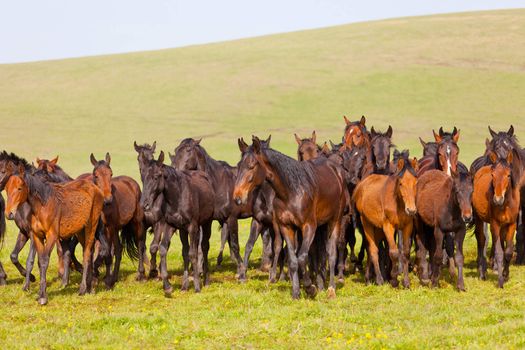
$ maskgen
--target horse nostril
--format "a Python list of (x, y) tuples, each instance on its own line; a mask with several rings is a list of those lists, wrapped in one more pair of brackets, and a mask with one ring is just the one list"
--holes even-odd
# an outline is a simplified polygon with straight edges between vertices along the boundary
[(9, 220), (13, 220), (14, 218), (14, 214), (11, 212), (9, 212), (7, 216), (7, 217)]
[(472, 222), (472, 216), (470, 215), (468, 216), (463, 216), (463, 219), (464, 223), (468, 223), (467, 224)]
[(239, 198), (241, 197), (237, 197), (235, 198), (235, 202), (237, 205), (241, 205), (242, 203), (241, 199)]

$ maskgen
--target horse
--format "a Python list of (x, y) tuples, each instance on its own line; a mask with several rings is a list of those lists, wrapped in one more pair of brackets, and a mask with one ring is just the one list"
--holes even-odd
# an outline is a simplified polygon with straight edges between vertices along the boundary
[[(137, 182), (128, 176), (114, 176), (110, 165), (111, 157), (107, 152), (104, 160), (97, 160), (92, 153), (89, 159), (94, 168), (91, 174), (83, 174), (78, 178), (92, 181), (102, 192), (104, 196), (104, 203), (102, 219), (105, 227), (104, 235), (114, 253), (115, 259), (112, 272), (111, 270), (113, 259), (110, 253), (104, 260), (106, 267), (105, 284), (108, 289), (112, 288), (118, 280), (123, 248), (132, 260), (138, 260), (138, 272), (136, 280), (142, 282), (145, 278), (144, 259), (146, 239), (144, 224), (144, 213), (140, 205), (141, 191)], [(95, 271), (101, 265), (103, 258), (99, 255), (95, 261)]]
[(344, 130), (343, 143), (349, 148), (367, 146), (370, 140), (370, 136), (368, 131), (366, 129), (366, 119), (363, 115), (359, 121), (349, 121), (345, 115), (344, 120), (346, 125)]
[[(209, 284), (208, 258), (209, 244), (211, 233), (211, 225), (213, 221), (215, 194), (208, 177), (203, 171), (180, 171), (170, 166), (164, 165), (164, 152), (161, 151), (158, 159), (149, 161), (144, 174), (144, 188), (141, 199), (141, 205), (147, 213), (152, 205), (162, 193), (164, 220), (171, 226), (179, 230), (182, 244), (182, 254), (184, 262), (184, 272), (182, 284), (182, 290), (188, 290), (190, 260), (193, 267), (193, 279), (195, 291), (201, 292), (198, 258), (199, 241), (201, 240), (203, 258), (202, 269), (205, 285)], [(167, 262), (167, 255), (172, 234), (164, 231), (160, 248), (160, 275), (162, 279), (165, 294), (169, 295), (174, 291), (168, 279)], [(199, 237), (202, 229), (202, 239)]]
[(73, 180), (73, 178), (68, 175), (57, 163), (59, 157), (57, 156), (51, 160), (36, 158), (37, 165), (37, 169), (45, 171), (45, 172), (54, 174), (60, 178), (63, 179), (63, 182)]
[(299, 161), (308, 160), (316, 158), (320, 155), (320, 150), (316, 143), (316, 134), (315, 129), (312, 133), (311, 138), (305, 138), (301, 139), (297, 134), (293, 134), (298, 145), (298, 149), (297, 153)]
[[(68, 267), (70, 258), (69, 239), (75, 235), (83, 247), (83, 272), (79, 292), (80, 296), (92, 291), (92, 257), (96, 231), (101, 229), (99, 222), (104, 201), (102, 192), (92, 183), (86, 180), (77, 180), (61, 184), (50, 184), (25, 171), (25, 167), (21, 165), (18, 169), (18, 174), (11, 175), (5, 187), (8, 197), (5, 213), (9, 219), (14, 220), (18, 207), (23, 203), (28, 203), (32, 212), (31, 223), (31, 230), (35, 247), (38, 254), (40, 271), (40, 288), (38, 300), (39, 304), (44, 305), (48, 303), (46, 275), (50, 253), (58, 239), (62, 245), (64, 256), (64, 265)], [(68, 285), (69, 269), (66, 268), (62, 280), (62, 286)]]
[(496, 152), (490, 150), (489, 157), (492, 165), (487, 165), (479, 169), (474, 176), (474, 191), (472, 200), (476, 215), (475, 224), (475, 233), (478, 240), (478, 268), (481, 279), (485, 279), (487, 265), (483, 250), (484, 245), (483, 222), (490, 224), (498, 274), (498, 287), (503, 288), (504, 283), (509, 277), (509, 265), (513, 255), (514, 245), (513, 241), (520, 207), (520, 192), (522, 172), (521, 167), (513, 165), (521, 163), (521, 154), (514, 150), (509, 152), (505, 158), (500, 158)]
[[(3, 242), (5, 235), (6, 229), (5, 208), (5, 202), (3, 196), (0, 195), (0, 247), (3, 243)], [(1, 262), (0, 260), (0, 286), (3, 286), (7, 284), (7, 275), (5, 271)]]
[(419, 140), (423, 148), (423, 157), (430, 156), (435, 156), (437, 152), (438, 148), (438, 143), (434, 141), (425, 142), (420, 136), (419, 139)]
[[(432, 264), (432, 286), (437, 287), (444, 253), (442, 248), (445, 234), (452, 231), (457, 250), (454, 255), (454, 245), (448, 246), (447, 255), (454, 257), (457, 268), (457, 289), (465, 292), (463, 273), (464, 258), (463, 253), (463, 244), (466, 232), (466, 225), (471, 223), (473, 219), (473, 212), (471, 202), (473, 189), (472, 178), (468, 171), (461, 171), (457, 174), (450, 176), (439, 170), (429, 170), (417, 179), (416, 204), (419, 229), (416, 231), (417, 255), (417, 262), (420, 280), (424, 284), (428, 284), (428, 267), (426, 255), (429, 250)], [(451, 277), (455, 275), (454, 265), (449, 265)]]
[[(218, 161), (212, 158), (200, 144), (200, 140), (195, 140), (191, 138), (185, 138), (175, 149), (175, 154), (172, 160), (172, 166), (178, 170), (199, 170), (205, 172), (208, 176), (215, 194), (214, 199), (214, 220), (218, 221), (222, 228), (221, 241), (223, 242), (227, 239), (230, 245), (231, 255), (237, 266), (238, 277), (240, 281), (246, 281), (246, 269), (240, 255), (238, 239), (238, 224), (237, 219), (243, 217), (248, 217), (251, 215), (249, 206), (243, 208), (233, 201), (233, 190), (237, 173), (237, 169), (222, 161)], [(219, 266), (223, 258), (221, 253), (217, 260)]]
[(396, 146), (392, 142), (393, 129), (390, 125), (385, 133), (375, 131), (374, 127), (371, 128), (370, 133), (370, 146), (368, 150), (369, 153), (366, 164), (364, 165), (362, 177), (364, 178), (371, 174), (380, 174), (387, 175), (391, 173), (390, 164), (390, 149)]
[[(266, 149), (262, 148), (259, 138), (253, 137), (251, 147), (243, 155), (239, 166), (239, 170), (233, 194), (235, 201), (239, 204), (247, 202), (249, 194), (257, 187), (267, 180), (275, 192), (275, 197), (273, 202), (274, 210), (274, 220), (278, 227), (279, 232), (285, 240), (288, 248), (289, 270), (292, 277), (292, 296), (295, 300), (300, 297), (299, 268), (302, 274), (305, 290), (311, 296), (316, 295), (316, 288), (313, 284), (306, 270), (308, 254), (318, 226), (328, 225), (329, 242), (328, 249), (329, 254), (330, 278), (328, 293), (329, 297), (335, 297), (335, 282), (334, 277), (336, 258), (336, 245), (340, 232), (341, 220), (347, 204), (346, 187), (343, 174), (338, 166), (324, 158), (317, 158), (310, 161), (298, 161), (270, 148)], [(302, 233), (302, 240), (298, 252), (299, 238), (296, 234), (297, 230)]]
[[(157, 259), (157, 254), (163, 233), (167, 232), (167, 234), (172, 235), (175, 229), (166, 223), (164, 217), (162, 210), (163, 198), (162, 194), (157, 197), (156, 201), (152, 204), (147, 212), (144, 212), (145, 227), (146, 231), (150, 226), (153, 231), (153, 239), (150, 245), (150, 268), (148, 276), (150, 278), (158, 278)], [(138, 153), (137, 158), (142, 182), (144, 186), (144, 180), (145, 174), (149, 161), (153, 160), (156, 147), (156, 141), (151, 145), (148, 144), (138, 145), (135, 140), (134, 145), (134, 150)]]
[(457, 142), (459, 141), (460, 131), (455, 126), (451, 133), (445, 132), (441, 126), (438, 134), (433, 130), (434, 137), (437, 144), (435, 152), (430, 152), (418, 160), (419, 166), (418, 177), (427, 171), (435, 169), (444, 171), (447, 175), (451, 176), (453, 173), (457, 173), (459, 149)]
[[(368, 262), (365, 276), (366, 282), (370, 283), (372, 264), (374, 269), (377, 284), (382, 285), (383, 279), (380, 269), (378, 255), (378, 243), (383, 239), (387, 240), (390, 258), (392, 262), (391, 281), (392, 286), (397, 287), (398, 262), (401, 257), (404, 276), (403, 283), (404, 287), (408, 288), (410, 284), (408, 276), (408, 265), (410, 250), (409, 244), (412, 233), (414, 216), (416, 212), (415, 202), (418, 164), (415, 158), (410, 161), (408, 151), (399, 152), (395, 149), (394, 156), (395, 172), (389, 175), (375, 174), (370, 175), (360, 182), (356, 187), (353, 194), (353, 199), (359, 213), (367, 242)], [(403, 234), (403, 252), (401, 256), (394, 238), (396, 230), (401, 230)]]

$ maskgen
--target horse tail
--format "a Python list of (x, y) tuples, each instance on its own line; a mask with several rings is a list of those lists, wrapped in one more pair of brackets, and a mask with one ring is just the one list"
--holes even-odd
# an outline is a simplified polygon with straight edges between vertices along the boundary
[(126, 225), (122, 229), (120, 237), (121, 239), (121, 243), (124, 248), (126, 255), (132, 260), (139, 260), (138, 246), (137, 237), (138, 231), (137, 233), (135, 227), (134, 222), (131, 222)]
[(95, 239), (99, 241), (100, 244), (99, 251), (100, 256), (104, 257), (108, 257), (110, 254), (110, 246), (108, 241), (107, 240), (105, 233), (104, 234), (105, 227), (101, 218), (100, 217), (96, 228), (95, 235)]
[(0, 249), (3, 244), (4, 239), (6, 231), (6, 227), (5, 208), (5, 202), (2, 195), (0, 193)]

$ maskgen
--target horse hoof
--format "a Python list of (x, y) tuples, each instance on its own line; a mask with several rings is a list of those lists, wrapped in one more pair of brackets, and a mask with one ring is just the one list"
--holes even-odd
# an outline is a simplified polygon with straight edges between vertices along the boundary
[(403, 287), (406, 289), (410, 289), (410, 282), (408, 281), (403, 281)]
[(5, 279), (3, 278), (1, 279), (0, 280), (0, 286), (4, 286), (8, 284), (7, 283)]
[(36, 277), (32, 274), (30, 276), (30, 280), (31, 282), (35, 282), (36, 281)]
[(46, 305), (48, 301), (48, 299), (44, 297), (40, 297), (38, 300), (38, 303), (42, 306)]
[(457, 286), (458, 291), (461, 292), (466, 292), (466, 290), (464, 286)]
[(343, 284), (344, 282), (344, 278), (343, 277), (339, 277), (338, 279), (338, 283), (339, 283)]
[(430, 279), (421, 279), (420, 282), (423, 286), (428, 286), (430, 283), (431, 282)]
[(275, 276), (269, 278), (269, 283), (272, 284), (276, 283), (277, 281), (275, 277)]
[(220, 253), (217, 258), (217, 266), (221, 266), (223, 259), (223, 255), (224, 254)]
[(310, 286), (305, 288), (305, 290), (307, 294), (310, 298), (314, 298), (316, 296), (317, 292), (317, 287), (314, 285), (310, 285)]
[(145, 282), (146, 280), (146, 278), (144, 274), (142, 273), (140, 274), (138, 274), (136, 278), (136, 281), (141, 282)]
[(24, 285), (22, 288), (23, 291), (28, 292), (29, 292), (29, 285)]
[(270, 269), (271, 266), (272, 265), (264, 263), (266, 264), (261, 264), (260, 268), (258, 269), (262, 272), (268, 272)]
[(395, 279), (393, 279), (390, 281), (391, 285), (393, 288), (397, 288), (399, 286), (399, 282), (398, 280), (394, 278)]
[(336, 293), (334, 288), (333, 287), (329, 287), (327, 290), (327, 295), (329, 299), (332, 299), (336, 297)]
[(298, 292), (292, 292), (292, 299), (297, 300), (300, 298), (300, 293)]
[(174, 287), (170, 286), (169, 287), (164, 289), (164, 292), (165, 296), (170, 297), (173, 292), (173, 288)]
[(151, 270), (149, 273), (149, 278), (152, 279), (156, 278), (158, 275), (158, 270)]

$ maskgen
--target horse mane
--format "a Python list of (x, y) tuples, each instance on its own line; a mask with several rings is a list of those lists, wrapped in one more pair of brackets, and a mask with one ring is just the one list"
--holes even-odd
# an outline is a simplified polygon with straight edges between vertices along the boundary
[[(223, 167), (228, 168), (226, 169), (231, 170), (235, 167), (233, 167), (229, 164), (226, 162), (221, 160), (217, 160), (211, 157), (204, 148), (199, 144), (195, 144), (197, 145), (194, 145), (202, 154), (204, 156), (206, 169), (201, 169), (207, 172), (208, 174), (212, 174), (216, 167), (222, 166)], [(192, 138), (187, 138), (183, 140), (182, 140), (180, 145), (191, 143), (193, 143), (196, 141)]]
[(13, 163), (14, 165), (18, 167), (18, 166), (22, 165), (26, 171), (32, 171), (34, 168), (27, 160), (21, 157), (20, 157), (13, 153), (9, 153), (4, 150), (0, 154), (0, 161), (9, 162)]
[(41, 204), (46, 204), (48, 200), (53, 192), (53, 189), (51, 185), (39, 177), (34, 175), (30, 173), (25, 173), (24, 178), (25, 183), (27, 184), (28, 188), (30, 194), (35, 196), (43, 203)]
[[(417, 177), (417, 174), (415, 170), (412, 166), (409, 157), (409, 152), (408, 150), (404, 150), (400, 152), (396, 150), (394, 152), (393, 159), (396, 169), (393, 175), (402, 178), (406, 171), (409, 171), (413, 176)], [(397, 169), (397, 163), (400, 159), (404, 159), (404, 164), (402, 169), (400, 170)]]
[(37, 177), (46, 182), (57, 183), (61, 183), (72, 180), (68, 175), (64, 173), (68, 178), (64, 178), (61, 174), (53, 172), (53, 173), (48, 172), (42, 169), (38, 169), (34, 171), (33, 170), (32, 175)]
[(269, 148), (261, 150), (275, 170), (280, 178), (288, 189), (301, 188), (307, 188), (306, 192), (310, 197), (313, 192), (312, 190), (316, 182), (315, 177), (311, 163), (307, 161), (303, 162), (298, 161), (273, 149)]

